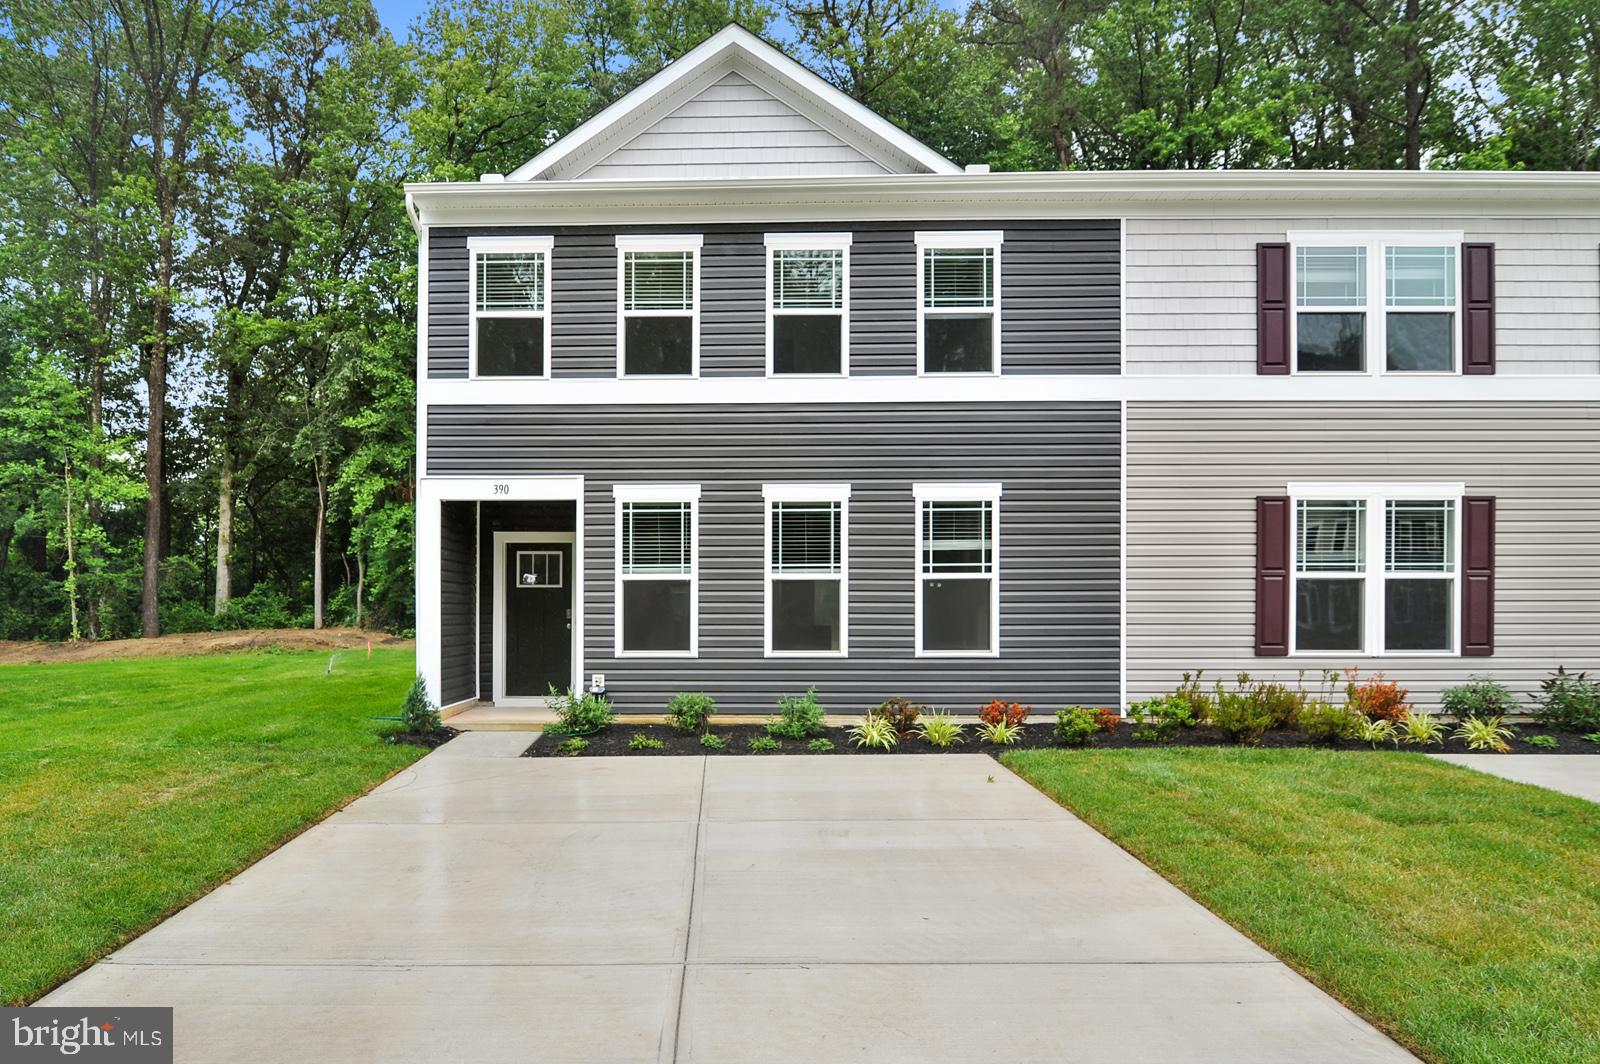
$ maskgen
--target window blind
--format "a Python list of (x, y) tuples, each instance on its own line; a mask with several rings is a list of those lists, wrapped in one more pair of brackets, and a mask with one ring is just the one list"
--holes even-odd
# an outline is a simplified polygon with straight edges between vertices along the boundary
[(1454, 504), (1447, 501), (1396, 501), (1387, 503), (1386, 568), (1389, 572), (1449, 572), (1453, 564)]
[(629, 252), (624, 253), (625, 279), (625, 311), (644, 310), (692, 311), (694, 307), (693, 251), (653, 252)]
[(1364, 566), (1365, 503), (1360, 501), (1316, 501), (1302, 500), (1299, 505), (1297, 568), (1299, 572), (1361, 572)]
[(1298, 305), (1303, 307), (1326, 306), (1360, 306), (1366, 301), (1366, 248), (1359, 246), (1324, 247), (1320, 246), (1301, 246), (1296, 249), (1296, 284)]
[(689, 575), (691, 570), (692, 505), (687, 502), (656, 503), (642, 502), (628, 502), (623, 504), (622, 523), (622, 570), (624, 575)]
[(1385, 249), (1385, 271), (1387, 305), (1397, 307), (1452, 306), (1455, 302), (1456, 275), (1455, 248), (1451, 246), (1429, 247), (1408, 247), (1390, 246)]
[(994, 306), (994, 248), (955, 249), (951, 248), (925, 248), (923, 256), (923, 299), (925, 308), (988, 308)]
[(989, 501), (969, 502), (928, 500), (923, 503), (922, 538), (922, 564), (924, 573), (987, 573), (992, 571), (992, 505)]
[(773, 251), (773, 306), (777, 309), (841, 309), (843, 296), (843, 253), (839, 250), (801, 250), (780, 249)]
[(841, 504), (837, 502), (774, 502), (772, 514), (771, 560), (773, 573), (837, 574), (841, 571), (842, 549)]
[(482, 311), (544, 311), (545, 273), (545, 255), (540, 252), (519, 253), (478, 253), (477, 258), (477, 310)]

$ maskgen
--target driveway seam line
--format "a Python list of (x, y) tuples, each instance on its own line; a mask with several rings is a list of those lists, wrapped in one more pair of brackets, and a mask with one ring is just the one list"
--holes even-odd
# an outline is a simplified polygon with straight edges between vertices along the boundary
[(691, 878), (686, 919), (683, 953), (680, 969), (677, 1006), (674, 1021), (672, 1039), (672, 1062), (676, 1064), (679, 1054), (679, 1045), (693, 927), (696, 891), (698, 886), (701, 842), (705, 824), (705, 796), (709, 757), (701, 756), (702, 765), (696, 821), (696, 832), (691, 864)]

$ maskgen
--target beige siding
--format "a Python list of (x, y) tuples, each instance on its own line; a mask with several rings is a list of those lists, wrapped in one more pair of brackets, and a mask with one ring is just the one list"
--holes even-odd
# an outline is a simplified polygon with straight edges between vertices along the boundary
[[(1290, 678), (1303, 666), (1314, 677), (1326, 668), (1382, 669), (1424, 701), (1471, 674), (1492, 674), (1526, 697), (1544, 673), (1558, 664), (1586, 669), (1600, 668), (1600, 404), (1199, 404), (1133, 402), (1127, 407), (1128, 689), (1133, 700), (1171, 689), (1183, 671), (1203, 667), (1211, 677), (1229, 677), (1239, 671)], [(1496, 654), (1486, 658), (1256, 658), (1253, 653), (1254, 497), (1284, 493), (1290, 480), (1462, 481), (1470, 494), (1494, 495), (1497, 499)]]
[(637, 180), (815, 175), (869, 175), (886, 173), (885, 168), (739, 74), (730, 72), (581, 174), (584, 179), (633, 179)]
[(1600, 219), (1544, 218), (1321, 218), (1128, 219), (1126, 227), (1126, 340), (1124, 364), (1128, 373), (1255, 373), (1254, 249), (1257, 242), (1283, 240), (1287, 231), (1314, 229), (1376, 230), (1406, 228), (1461, 230), (1467, 240), (1496, 243), (1498, 372), (1505, 374), (1600, 373)]

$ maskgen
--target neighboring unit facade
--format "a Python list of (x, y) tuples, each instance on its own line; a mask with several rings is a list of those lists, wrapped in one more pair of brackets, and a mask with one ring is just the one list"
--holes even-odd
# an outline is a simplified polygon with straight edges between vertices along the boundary
[(741, 30), (729, 27), (507, 178), (407, 189), (420, 240), (418, 575), (418, 666), (441, 705), (537, 704), (551, 687), (588, 687), (596, 673), (621, 712), (659, 712), (675, 690), (708, 691), (726, 711), (759, 712), (813, 684), (831, 710), (853, 713), (894, 694), (968, 713), (990, 699), (1117, 706), (1171, 688), (1185, 671), (1284, 675), (1350, 666), (1388, 672), (1427, 699), (1470, 674), (1495, 674), (1522, 691), (1555, 664), (1585, 667), (1600, 651), (1600, 182), (1583, 175), (1224, 173), (1003, 175), (961, 171)]

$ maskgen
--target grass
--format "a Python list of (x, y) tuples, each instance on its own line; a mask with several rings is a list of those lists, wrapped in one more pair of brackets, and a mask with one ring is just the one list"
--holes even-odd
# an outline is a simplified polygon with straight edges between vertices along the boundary
[(307, 826), (421, 756), (420, 749), (381, 742), (378, 715), (395, 713), (414, 674), (411, 650), (378, 650), (369, 658), (355, 650), (329, 653), (259, 654), (0, 667), (0, 922), (0, 1004), (24, 1004), (210, 889)]
[(1266, 948), (1427, 1059), (1455, 1062), (1551, 1062), (1600, 1060), (1600, 815), (1591, 803), (1408, 754), (1197, 749), (1134, 751), (1023, 751), (1006, 753), (1002, 761)]

